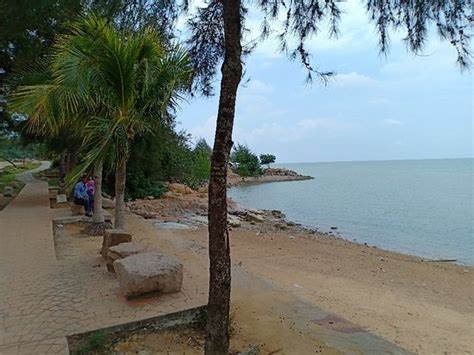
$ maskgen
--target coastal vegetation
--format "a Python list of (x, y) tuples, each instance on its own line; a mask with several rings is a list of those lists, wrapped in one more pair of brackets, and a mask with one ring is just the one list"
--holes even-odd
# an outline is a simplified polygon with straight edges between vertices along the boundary
[[(0, 44), (0, 69), (11, 79), (9, 84), (1, 74), (2, 107), (0, 120), (7, 122), (14, 120), (14, 112), (24, 118), (15, 126), (31, 141), (45, 143), (51, 152), (59, 154), (59, 165), (73, 180), (83, 173), (93, 171), (96, 182), (96, 202), (98, 207), (93, 221), (103, 229), (104, 217), (100, 213), (102, 175), (113, 182), (115, 198), (115, 228), (123, 228), (127, 177), (130, 182), (130, 193), (139, 196), (148, 193), (159, 196), (163, 188), (150, 182), (161, 174), (161, 178), (174, 178), (196, 186), (209, 179), (208, 213), (209, 229), (209, 258), (210, 268), (208, 310), (205, 350), (207, 354), (226, 354), (229, 349), (231, 270), (230, 247), (227, 210), (227, 172), (230, 159), (241, 176), (261, 174), (260, 160), (246, 146), (238, 145), (232, 153), (232, 138), (238, 89), (244, 73), (244, 56), (276, 30), (282, 51), (292, 59), (298, 59), (306, 70), (308, 82), (317, 79), (325, 83), (335, 72), (317, 69), (312, 63), (305, 41), (319, 34), (320, 23), (330, 23), (330, 36), (337, 37), (339, 20), (343, 14), (338, 0), (294, 1), (288, 3), (281, 1), (208, 0), (196, 11), (189, 11), (188, 2), (152, 2), (155, 6), (147, 6), (148, 2), (125, 1), (35, 2), (35, 10), (10, 7), (0, 15), (0, 23), (6, 22), (4, 17), (16, 19), (10, 28), (0, 30), (4, 35)], [(463, 69), (470, 65), (467, 30), (471, 17), (469, 1), (368, 1), (365, 8), (378, 33), (381, 53), (388, 53), (391, 29), (405, 30), (407, 49), (416, 54), (421, 52), (432, 27), (456, 49), (458, 65)], [(185, 134), (174, 132), (175, 110), (187, 90), (195, 94), (210, 95), (220, 65), (221, 71), (216, 133), (212, 150), (202, 142), (192, 150)], [(186, 50), (172, 43), (177, 16), (186, 17), (190, 38)], [(263, 25), (250, 46), (245, 39), (250, 5)], [(144, 168), (153, 149), (162, 151), (152, 166), (164, 168), (158, 173)], [(156, 132), (167, 138), (170, 146), (158, 144)], [(264, 164), (272, 164), (272, 157), (263, 156)], [(24, 18), (15, 15), (23, 12), (30, 14)], [(278, 27), (282, 14), (284, 18), (282, 28)]]
[(230, 161), (233, 165), (234, 170), (242, 177), (255, 176), (261, 175), (263, 172), (261, 168), (260, 163), (258, 156), (251, 151), (246, 145), (238, 144), (231, 153), (230, 157)]

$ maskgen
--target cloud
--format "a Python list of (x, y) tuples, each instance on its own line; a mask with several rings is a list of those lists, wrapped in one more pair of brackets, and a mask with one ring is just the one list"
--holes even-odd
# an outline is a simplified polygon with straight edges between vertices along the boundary
[(378, 84), (377, 80), (371, 77), (355, 72), (351, 72), (346, 74), (337, 74), (332, 85), (336, 87), (350, 88), (357, 87), (370, 87), (374, 86)]
[(200, 138), (204, 138), (207, 142), (208, 144), (212, 145), (214, 141), (214, 137), (216, 125), (216, 117), (212, 116), (210, 116), (201, 124), (193, 127), (189, 129), (189, 132), (193, 137), (196, 140)]
[(396, 119), (386, 119), (382, 121), (384, 122), (383, 123), (387, 125), (393, 126), (397, 126), (404, 125), (404, 122)]
[(275, 122), (263, 122), (260, 126), (246, 130), (242, 129), (237, 126), (235, 132), (235, 140), (247, 143), (253, 146), (263, 145), (267, 142), (277, 142), (284, 143), (295, 142), (321, 135), (333, 137), (340, 136), (350, 132), (351, 126), (349, 123), (336, 120), (322, 119), (317, 118), (313, 119), (304, 119), (294, 123), (290, 122), (284, 124)]
[(243, 93), (248, 94), (266, 95), (269, 94), (273, 93), (274, 89), (273, 86), (270, 85), (260, 80), (255, 79), (251, 79), (243, 88)]

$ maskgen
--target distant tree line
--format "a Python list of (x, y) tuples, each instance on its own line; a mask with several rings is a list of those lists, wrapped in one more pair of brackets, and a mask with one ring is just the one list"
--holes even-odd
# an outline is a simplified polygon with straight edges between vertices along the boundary
[(230, 160), (233, 170), (238, 174), (243, 177), (254, 176), (262, 175), (264, 171), (260, 165), (267, 165), (268, 168), (270, 168), (270, 164), (276, 161), (275, 155), (269, 154), (261, 154), (260, 158), (254, 153), (250, 149), (247, 145), (243, 144), (237, 144), (234, 148), (230, 156)]

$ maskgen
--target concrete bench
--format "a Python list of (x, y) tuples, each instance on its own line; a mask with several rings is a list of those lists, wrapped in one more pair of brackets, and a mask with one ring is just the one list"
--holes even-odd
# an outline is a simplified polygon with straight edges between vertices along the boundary
[(139, 254), (133, 255), (122, 259), (116, 260), (113, 264), (121, 288), (127, 298), (141, 295), (150, 292), (173, 293), (181, 291), (183, 280), (183, 266), (174, 257), (161, 254), (157, 252), (146, 252)]

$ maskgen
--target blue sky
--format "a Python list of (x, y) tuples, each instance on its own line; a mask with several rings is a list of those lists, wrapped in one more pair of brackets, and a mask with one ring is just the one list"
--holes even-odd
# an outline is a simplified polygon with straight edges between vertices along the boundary
[[(322, 70), (334, 70), (338, 74), (327, 87), (317, 84), (305, 85), (305, 71), (298, 62), (292, 62), (276, 51), (276, 42), (272, 39), (265, 41), (246, 61), (246, 77), (238, 93), (234, 133), (234, 142), (247, 144), (256, 153), (271, 153), (277, 155), (277, 162), (299, 162), (470, 157), (473, 153), (472, 93), (472, 72), (461, 73), (455, 62), (457, 53), (448, 43), (440, 41), (435, 33), (427, 44), (423, 56), (415, 56), (407, 52), (402, 40), (403, 33), (393, 33), (389, 56), (381, 57), (378, 52), (376, 33), (358, 0), (349, 0), (343, 5), (346, 12), (341, 23), (341, 34), (338, 39), (328, 39), (324, 31), (308, 43), (313, 55), (312, 61)], [(178, 127), (184, 129), (197, 138), (203, 137), (212, 145), (213, 141), (218, 100), (218, 96), (210, 98), (194, 98), (183, 104), (178, 114)], [(258, 26), (257, 18), (252, 16), (248, 24), (252, 29)]]

